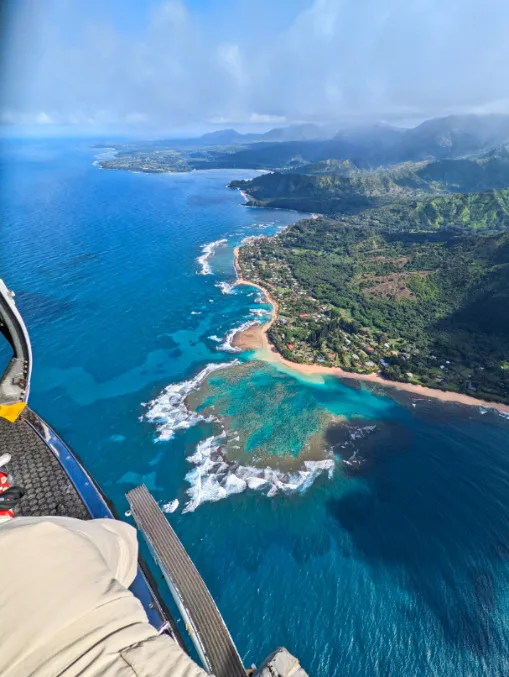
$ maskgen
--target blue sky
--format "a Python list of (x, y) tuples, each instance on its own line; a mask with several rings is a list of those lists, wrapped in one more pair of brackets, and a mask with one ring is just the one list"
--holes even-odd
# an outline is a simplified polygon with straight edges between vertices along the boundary
[(83, 130), (138, 127), (150, 130), (203, 129), (230, 126), (243, 128), (266, 127), (301, 121), (327, 122), (414, 119), (459, 112), (509, 112), (509, 2), (503, 0), (280, 0), (7, 0), (2, 39), (0, 120), (5, 124), (44, 127), (66, 125)]

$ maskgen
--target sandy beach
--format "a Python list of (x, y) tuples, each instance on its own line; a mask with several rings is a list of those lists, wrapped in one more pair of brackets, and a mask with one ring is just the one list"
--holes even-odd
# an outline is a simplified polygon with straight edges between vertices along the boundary
[(257, 288), (262, 291), (267, 301), (273, 308), (272, 316), (269, 322), (264, 325), (254, 324), (245, 330), (239, 332), (233, 337), (232, 344), (242, 350), (255, 350), (260, 354), (260, 358), (270, 362), (279, 363), (302, 374), (313, 375), (325, 375), (351, 379), (377, 384), (413, 393), (424, 398), (432, 398), (447, 402), (451, 402), (474, 406), (490, 407), (499, 411), (509, 413), (509, 405), (501, 403), (485, 401), (465, 394), (450, 392), (409, 383), (392, 381), (384, 378), (379, 373), (361, 374), (346, 371), (338, 367), (328, 367), (320, 365), (302, 364), (290, 361), (282, 357), (271, 344), (268, 338), (267, 333), (277, 317), (278, 309), (278, 304), (267, 289), (256, 283), (246, 280), (242, 277), (238, 261), (238, 247), (234, 251), (234, 263), (238, 278), (236, 284), (246, 284)]

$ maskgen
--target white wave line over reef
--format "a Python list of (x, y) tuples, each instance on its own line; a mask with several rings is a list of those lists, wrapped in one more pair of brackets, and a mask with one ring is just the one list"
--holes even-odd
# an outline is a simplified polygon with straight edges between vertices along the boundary
[[(218, 435), (212, 436), (199, 442), (194, 453), (186, 459), (195, 467), (184, 476), (190, 486), (186, 492), (189, 499), (181, 512), (193, 512), (201, 503), (214, 502), (248, 489), (262, 493), (268, 497), (303, 491), (308, 488), (319, 475), (326, 473), (331, 477), (335, 464), (334, 458), (330, 458), (319, 461), (304, 461), (302, 469), (292, 472), (286, 472), (270, 467), (259, 467), (242, 465), (226, 458), (222, 448), (227, 437), (225, 429)], [(148, 404), (148, 408), (144, 418), (156, 424), (157, 441), (171, 440), (177, 430), (183, 430), (202, 422), (221, 423), (214, 415), (206, 417), (198, 413), (190, 411), (186, 405), (186, 399), (190, 392), (198, 387), (212, 372), (241, 364), (237, 359), (230, 362), (209, 364), (192, 379), (167, 386), (158, 397)], [(163, 509), (167, 512), (173, 512), (179, 505), (176, 499), (165, 504)]]
[(213, 242), (205, 244), (201, 248), (203, 253), (197, 258), (197, 262), (200, 267), (199, 274), (204, 275), (212, 275), (212, 270), (209, 263), (210, 258), (218, 247), (227, 243), (227, 240), (223, 238)]
[(241, 349), (233, 345), (232, 341), (236, 334), (245, 330), (252, 326), (260, 323), (255, 320), (248, 320), (239, 326), (231, 329), (226, 335), (223, 341), (220, 346), (218, 346), (217, 350), (228, 352), (232, 353), (241, 352)]
[(159, 441), (163, 441), (173, 439), (175, 431), (188, 428), (200, 422), (213, 420), (191, 411), (186, 407), (185, 400), (189, 393), (200, 385), (214, 371), (240, 364), (238, 360), (225, 363), (213, 363), (208, 365), (192, 379), (167, 386), (160, 395), (148, 404), (148, 409), (145, 415), (145, 419), (155, 423)]

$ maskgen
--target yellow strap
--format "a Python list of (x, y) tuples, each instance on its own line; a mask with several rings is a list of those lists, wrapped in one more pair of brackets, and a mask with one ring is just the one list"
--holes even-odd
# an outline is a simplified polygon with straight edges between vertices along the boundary
[(15, 422), (19, 416), (26, 406), (26, 402), (21, 402), (12, 404), (2, 405), (0, 403), (0, 417), (5, 419), (11, 422)]

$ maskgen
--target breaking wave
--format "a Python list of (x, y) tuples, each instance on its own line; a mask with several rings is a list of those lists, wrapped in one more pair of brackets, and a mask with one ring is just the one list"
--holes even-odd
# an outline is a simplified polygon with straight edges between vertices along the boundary
[[(210, 437), (198, 443), (195, 452), (186, 460), (194, 466), (192, 470), (186, 474), (185, 479), (191, 486), (186, 492), (189, 498), (182, 511), (184, 513), (193, 511), (204, 502), (214, 502), (249, 489), (263, 493), (266, 497), (306, 490), (320, 474), (326, 473), (331, 477), (335, 464), (334, 458), (330, 458), (319, 461), (304, 461), (301, 471), (287, 472), (269, 467), (262, 468), (242, 465), (237, 462), (226, 459), (221, 447), (227, 433), (223, 430), (221, 434)], [(145, 405), (147, 410), (143, 418), (156, 424), (157, 441), (171, 440), (177, 430), (186, 429), (201, 422), (212, 422), (220, 424), (219, 420), (212, 416), (207, 417), (189, 410), (186, 404), (186, 397), (195, 389), (213, 372), (240, 364), (239, 359), (227, 363), (209, 364), (192, 379), (167, 386), (156, 399)], [(163, 512), (173, 513), (179, 506), (178, 498), (162, 505)]]
[(268, 316), (272, 314), (272, 311), (264, 309), (253, 308), (255, 309), (249, 309), (250, 315), (257, 317), (264, 317)]
[(493, 413), (501, 417), (509, 420), (509, 412), (504, 411), (496, 409), (495, 407), (491, 407), (488, 405), (480, 405), (478, 409), (478, 410), (481, 415), (485, 415), (489, 413)]
[(219, 288), (222, 294), (226, 295), (233, 294), (236, 284), (236, 282), (228, 283), (224, 281), (222, 281), (215, 284), (215, 286)]
[(200, 265), (200, 269), (199, 274), (204, 275), (208, 275), (213, 274), (209, 263), (209, 259), (212, 255), (217, 247), (221, 246), (223, 244), (227, 243), (227, 240), (225, 238), (209, 243), (202, 246), (202, 253), (197, 259), (198, 264)]
[(197, 387), (214, 371), (240, 364), (238, 360), (226, 363), (213, 363), (208, 365), (196, 376), (192, 379), (167, 386), (158, 397), (146, 405), (148, 409), (144, 417), (148, 421), (155, 423), (159, 441), (169, 440), (173, 438), (175, 431), (188, 428), (200, 422), (213, 420), (211, 417), (207, 418), (189, 410), (185, 404), (185, 400), (189, 393)]
[(325, 472), (331, 477), (335, 464), (332, 458), (319, 461), (304, 461), (302, 470), (289, 473), (268, 467), (259, 468), (228, 461), (221, 450), (221, 444), (226, 436), (225, 431), (219, 435), (210, 437), (199, 443), (194, 454), (186, 459), (195, 466), (185, 477), (191, 486), (186, 492), (190, 499), (181, 512), (193, 512), (201, 503), (218, 501), (233, 494), (241, 493), (247, 489), (257, 491), (268, 497), (284, 494), (305, 491), (318, 476)]
[(232, 329), (227, 333), (222, 343), (218, 346), (217, 350), (233, 353), (241, 352), (241, 349), (234, 346), (232, 342), (234, 337), (237, 333), (245, 330), (254, 325), (259, 323), (258, 321), (250, 320), (245, 322), (239, 326)]
[(162, 508), (161, 508), (163, 512), (169, 514), (173, 513), (177, 509), (179, 505), (179, 499), (175, 499), (171, 501), (162, 505)]

